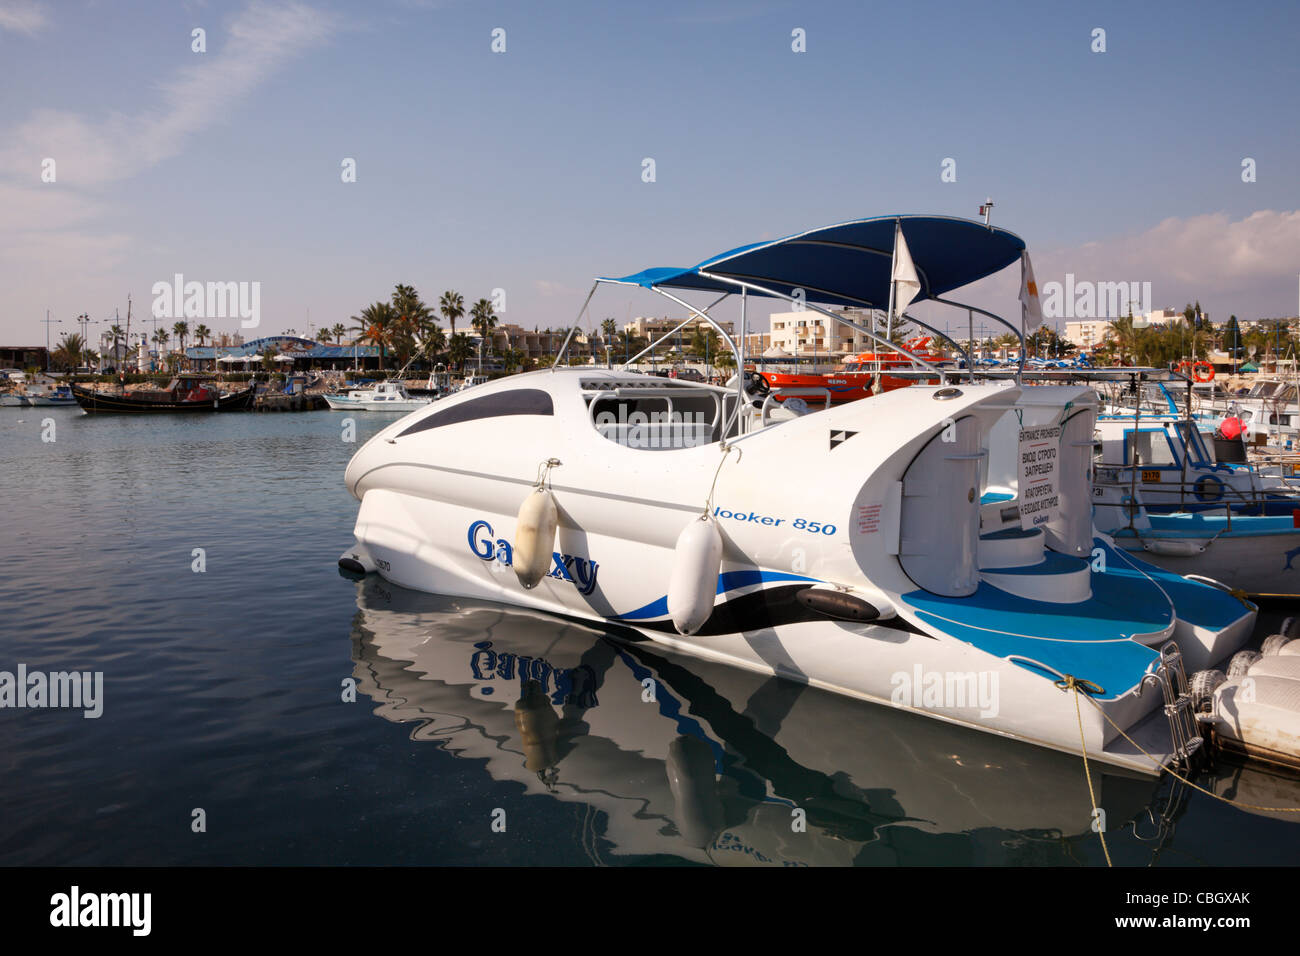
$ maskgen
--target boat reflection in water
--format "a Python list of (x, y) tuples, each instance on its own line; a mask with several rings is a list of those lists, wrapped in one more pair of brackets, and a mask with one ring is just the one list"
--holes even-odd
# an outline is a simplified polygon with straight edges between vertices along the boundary
[[(436, 742), (457, 756), (483, 760), (492, 778), (520, 782), (528, 793), (586, 805), (606, 816), (603, 832), (583, 835), (590, 848), (605, 840), (612, 857), (668, 855), (701, 864), (822, 865), (921, 863), (1067, 863), (1098, 850), (1080, 759), (694, 657), (677, 656), (657, 645), (614, 639), (628, 636), (526, 610), (408, 591), (371, 576), (357, 581), (359, 613), (353, 627), (354, 674), (360, 689), (377, 703), (376, 713), (394, 722), (416, 722), (411, 739)], [(1144, 841), (1168, 826), (1169, 785), (1129, 771), (1093, 766), (1093, 783), (1106, 816), (1114, 855), (1126, 823), (1140, 824)], [(1130, 838), (1146, 863), (1157, 846)], [(798, 830), (796, 809), (804, 812), (807, 829)]]

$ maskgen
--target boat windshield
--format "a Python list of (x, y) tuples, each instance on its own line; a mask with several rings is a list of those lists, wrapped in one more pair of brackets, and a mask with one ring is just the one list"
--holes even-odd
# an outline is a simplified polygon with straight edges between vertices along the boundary
[(601, 437), (630, 448), (658, 451), (695, 447), (722, 440), (722, 430), (735, 406), (735, 392), (673, 379), (648, 379), (645, 384), (625, 379), (584, 379), (581, 383), (591, 423)]
[(1188, 460), (1199, 463), (1205, 463), (1214, 461), (1209, 456), (1201, 434), (1193, 422), (1184, 421), (1177, 423), (1176, 427), (1181, 438), (1184, 448), (1188, 450)]

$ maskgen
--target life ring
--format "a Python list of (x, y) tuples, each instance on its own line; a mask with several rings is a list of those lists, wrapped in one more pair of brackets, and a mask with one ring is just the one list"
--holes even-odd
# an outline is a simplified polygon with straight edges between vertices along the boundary
[(1181, 361), (1176, 367), (1176, 371), (1179, 373), (1190, 377), (1192, 367), (1192, 363), (1188, 361)]
[(1192, 376), (1196, 382), (1203, 383), (1214, 380), (1215, 372), (1213, 365), (1206, 361), (1199, 361), (1191, 366)]
[(1197, 499), (1202, 502), (1213, 502), (1222, 499), (1224, 495), (1224, 486), (1222, 480), (1210, 475), (1204, 475), (1195, 482), (1193, 489)]

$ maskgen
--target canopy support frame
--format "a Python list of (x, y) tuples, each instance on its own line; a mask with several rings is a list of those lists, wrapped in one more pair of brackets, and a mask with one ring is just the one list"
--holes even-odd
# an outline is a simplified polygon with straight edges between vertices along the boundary
[(946, 371), (913, 354), (903, 347), (877, 335), (872, 330), (806, 300), (798, 300), (791, 296), (755, 283), (746, 282), (726, 276), (700, 271), (699, 275), (721, 282), (733, 284), (756, 291), (760, 294), (784, 300), (792, 303), (801, 302), (804, 308), (811, 309), (840, 323), (860, 331), (874, 342), (890, 350), (895, 351), (922, 367), (937, 374), (942, 382), (946, 381)]
[(597, 280), (591, 288), (578, 314), (574, 324), (570, 328), (550, 369), (552, 373), (566, 353), (571, 339), (588, 307), (591, 300), (601, 281)]
[(663, 336), (656, 342), (652, 342), (634, 356), (624, 362), (622, 368), (625, 370), (644, 355), (651, 353), (663, 342), (692, 322), (698, 321), (698, 317), (702, 317), (722, 335), (732, 347), (734, 353), (735, 346), (725, 332), (712, 317), (708, 315), (708, 310), (713, 308), (734, 293), (727, 292), (711, 303), (701, 311), (677, 298), (665, 293), (657, 287), (652, 287), (651, 290), (664, 296), (698, 314), (689, 316)]
[[(1017, 385), (1021, 384), (1024, 369), (1025, 355), (1025, 336), (1022, 329), (1017, 329), (1012, 323), (997, 315), (981, 308), (932, 295), (931, 301), (965, 309), (969, 312), (977, 312), (994, 320), (1006, 326), (1020, 341), (1019, 360), (1016, 379)], [(967, 365), (973, 379), (974, 368), (968, 357)]]

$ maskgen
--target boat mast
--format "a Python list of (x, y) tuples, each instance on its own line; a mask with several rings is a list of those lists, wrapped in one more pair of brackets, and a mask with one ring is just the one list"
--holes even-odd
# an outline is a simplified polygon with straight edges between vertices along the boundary
[(118, 362), (118, 368), (119, 380), (124, 388), (125, 380), (125, 374), (122, 368), (122, 364), (125, 360), (126, 354), (129, 350), (131, 314), (131, 296), (128, 292), (128, 312), (127, 321), (124, 339), (124, 350), (122, 360)]

